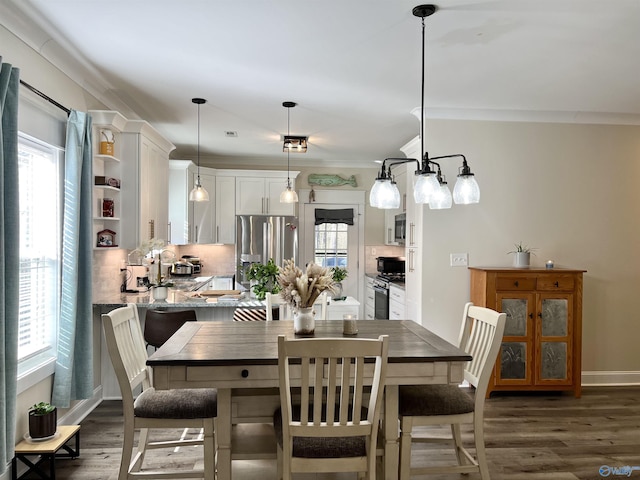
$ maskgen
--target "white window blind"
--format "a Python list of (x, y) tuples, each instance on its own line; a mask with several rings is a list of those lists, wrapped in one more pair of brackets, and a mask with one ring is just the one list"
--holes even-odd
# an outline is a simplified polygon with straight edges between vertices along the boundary
[(24, 135), (19, 134), (19, 169), (20, 243), (20, 294), (18, 348), (19, 374), (36, 367), (55, 356), (59, 309), (60, 285), (61, 201), (61, 150)]

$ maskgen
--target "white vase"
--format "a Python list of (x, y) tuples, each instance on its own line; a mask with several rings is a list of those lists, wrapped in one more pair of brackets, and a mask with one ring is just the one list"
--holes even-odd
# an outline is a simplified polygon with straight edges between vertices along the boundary
[(168, 295), (168, 287), (163, 286), (157, 287), (159, 286), (156, 286), (152, 288), (152, 293), (154, 300), (162, 301), (167, 299)]
[(294, 315), (294, 333), (297, 335), (313, 335), (315, 328), (315, 316), (313, 311), (313, 307), (307, 307), (295, 310)]
[(514, 267), (519, 268), (524, 268), (529, 267), (530, 263), (530, 252), (515, 252), (514, 255)]

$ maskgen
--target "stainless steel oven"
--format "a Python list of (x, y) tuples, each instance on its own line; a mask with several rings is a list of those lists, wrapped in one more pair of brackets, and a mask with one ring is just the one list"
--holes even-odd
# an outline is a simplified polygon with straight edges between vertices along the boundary
[(389, 319), (389, 281), (380, 277), (376, 277), (373, 282), (374, 296), (374, 319)]

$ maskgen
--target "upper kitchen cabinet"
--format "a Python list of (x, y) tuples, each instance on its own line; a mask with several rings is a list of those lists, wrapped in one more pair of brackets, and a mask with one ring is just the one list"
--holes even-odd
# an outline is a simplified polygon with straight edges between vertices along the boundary
[(188, 200), (189, 194), (195, 184), (198, 174), (197, 166), (193, 162), (186, 160), (169, 160), (169, 243), (178, 245), (191, 244), (235, 244), (235, 194), (236, 182), (235, 171), (203, 167), (200, 168), (200, 182), (209, 194), (210, 202), (192, 202)]
[(176, 147), (156, 131), (147, 121), (127, 121), (122, 134), (122, 176), (131, 184), (130, 188), (123, 188), (121, 195), (123, 204), (121, 247), (135, 249), (144, 240), (155, 238), (167, 240), (169, 236), (168, 196), (169, 154)]
[[(127, 181), (123, 182), (123, 176), (121, 170), (121, 153), (122, 149), (121, 134), (127, 122), (126, 118), (117, 112), (111, 111), (89, 111), (92, 118), (93, 171), (94, 175), (92, 202), (93, 234), (94, 248), (120, 247), (121, 241), (121, 214), (125, 209), (122, 203), (121, 189), (122, 185), (127, 186)], [(99, 232), (106, 232), (99, 236)]]
[[(236, 215), (243, 215), (250, 214), (259, 215), (296, 215), (296, 204), (280, 203), (280, 195), (287, 185), (287, 171), (248, 171), (243, 176), (236, 176)], [(295, 179), (300, 172), (291, 172), (288, 174), (291, 179), (292, 188), (295, 189)]]
[(169, 221), (169, 235), (167, 241), (172, 244), (181, 245), (192, 243), (193, 231), (193, 208), (194, 202), (189, 202), (188, 197), (191, 190), (193, 189), (195, 176), (197, 175), (197, 167), (193, 162), (186, 160), (169, 160), (169, 203), (168, 207)]
[(214, 242), (221, 244), (235, 244), (236, 228), (235, 214), (236, 186), (236, 177), (233, 175), (227, 175), (225, 171), (219, 170), (215, 180), (215, 221)]

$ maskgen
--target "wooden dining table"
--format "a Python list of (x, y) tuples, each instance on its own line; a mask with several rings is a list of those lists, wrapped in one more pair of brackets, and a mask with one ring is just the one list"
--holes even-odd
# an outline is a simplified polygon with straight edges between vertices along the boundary
[[(231, 480), (231, 465), (233, 456), (232, 433), (232, 419), (236, 413), (232, 405), (234, 398), (246, 392), (257, 395), (279, 387), (277, 337), (281, 335), (295, 339), (292, 321), (257, 322), (188, 322), (161, 347), (149, 357), (147, 363), (153, 371), (155, 389), (190, 388), (217, 388), (218, 404), (216, 431), (218, 450), (218, 480)], [(454, 384), (463, 381), (463, 366), (471, 357), (466, 353), (420, 325), (410, 320), (363, 320), (358, 322), (358, 338), (376, 338), (380, 335), (389, 335), (388, 365), (382, 417), (383, 478), (390, 480), (398, 479), (399, 448), (398, 443), (398, 391), (400, 385), (429, 384)], [(343, 336), (341, 320), (316, 321), (315, 338), (338, 338)], [(259, 407), (261, 401), (253, 404)]]

